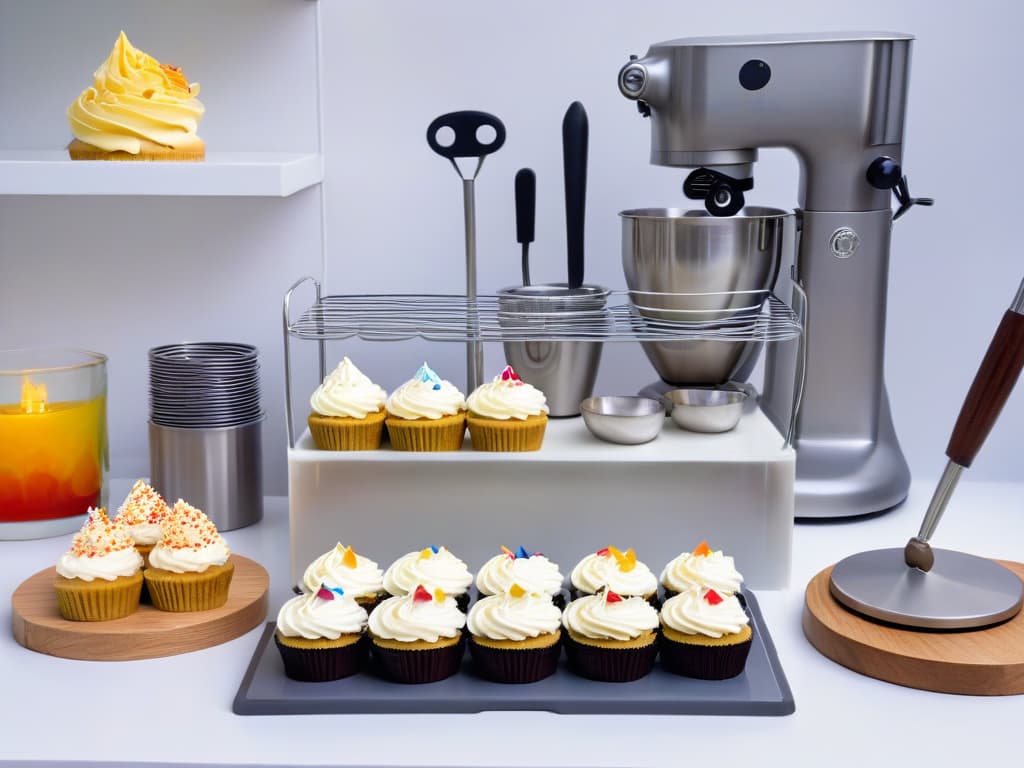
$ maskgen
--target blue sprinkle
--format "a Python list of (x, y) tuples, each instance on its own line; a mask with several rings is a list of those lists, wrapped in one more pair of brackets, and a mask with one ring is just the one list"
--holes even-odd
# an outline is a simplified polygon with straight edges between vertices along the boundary
[(438, 547), (434, 545), (430, 545), (430, 547), (429, 547), (434, 554), (436, 554), (440, 551)]
[(516, 553), (516, 558), (518, 559), (527, 558), (531, 557), (530, 553), (529, 553), (520, 545)]
[(340, 596), (344, 596), (345, 592), (344, 591), (341, 587), (332, 587), (334, 588), (330, 588), (330, 590)]

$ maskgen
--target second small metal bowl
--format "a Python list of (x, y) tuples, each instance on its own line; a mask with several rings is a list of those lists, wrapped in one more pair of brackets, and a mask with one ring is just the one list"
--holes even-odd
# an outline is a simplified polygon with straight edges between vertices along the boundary
[(600, 396), (587, 398), (580, 403), (580, 410), (587, 428), (597, 437), (608, 442), (629, 445), (645, 443), (657, 438), (665, 419), (665, 408), (658, 400), (637, 396)]
[(734, 428), (742, 415), (744, 404), (748, 396), (745, 391), (733, 389), (710, 389), (693, 388), (671, 390), (664, 395), (673, 404), (669, 415), (677, 425), (689, 431), (708, 433), (726, 432)]

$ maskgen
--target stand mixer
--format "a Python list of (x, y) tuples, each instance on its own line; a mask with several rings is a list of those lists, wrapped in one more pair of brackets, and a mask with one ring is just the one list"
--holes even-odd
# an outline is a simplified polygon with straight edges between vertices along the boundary
[[(930, 205), (932, 200), (911, 198), (901, 164), (912, 36), (890, 32), (690, 38), (654, 44), (643, 58), (633, 57), (619, 72), (618, 87), (651, 122), (651, 163), (693, 169), (682, 186), (686, 197), (701, 200), (711, 215), (728, 217), (742, 210), (745, 192), (753, 187), (753, 166), (760, 147), (786, 147), (797, 155), (800, 168), (798, 223), (800, 234), (794, 276), (807, 295), (806, 368), (802, 404), (793, 435), (797, 454), (795, 499), (797, 517), (844, 517), (881, 511), (899, 504), (907, 495), (911, 477), (893, 426), (883, 369), (888, 270), (892, 222), (916, 203)], [(768, 345), (762, 408), (783, 433), (787, 433), (792, 393), (793, 350)], [(890, 203), (893, 194), (900, 204), (894, 217)]]

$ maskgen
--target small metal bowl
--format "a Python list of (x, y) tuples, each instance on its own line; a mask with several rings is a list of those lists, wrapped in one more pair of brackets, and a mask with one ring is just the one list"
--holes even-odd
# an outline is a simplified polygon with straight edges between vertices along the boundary
[(617, 444), (631, 445), (649, 442), (657, 437), (665, 420), (665, 409), (661, 402), (650, 398), (635, 396), (600, 396), (587, 398), (581, 402), (580, 409), (584, 421), (590, 432), (600, 439)]
[(680, 427), (689, 431), (707, 433), (717, 433), (729, 431), (735, 427), (741, 416), (748, 395), (746, 391), (735, 389), (692, 388), (671, 390), (664, 395), (672, 404), (670, 415), (673, 421)]

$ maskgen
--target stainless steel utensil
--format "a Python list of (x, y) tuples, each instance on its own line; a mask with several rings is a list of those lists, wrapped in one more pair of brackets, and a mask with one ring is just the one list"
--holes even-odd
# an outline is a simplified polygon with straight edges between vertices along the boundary
[(524, 286), (530, 286), (529, 251), (530, 243), (534, 240), (535, 226), (536, 186), (536, 177), (534, 171), (528, 168), (523, 168), (517, 172), (514, 182), (514, 192), (516, 212), (516, 224), (517, 242), (521, 244), (522, 251), (521, 256), (522, 281)]
[[(471, 304), (477, 297), (475, 207), (475, 180), (482, 166), (485, 156), (498, 150), (504, 143), (506, 134), (504, 125), (498, 118), (485, 112), (473, 111), (462, 111), (444, 114), (434, 119), (427, 128), (427, 141), (432, 150), (449, 160), (462, 181), (466, 248), (466, 295)], [(467, 393), (472, 392), (483, 380), (483, 350), (471, 321), (467, 331), (471, 340), (467, 342)], [(476, 167), (471, 176), (465, 177), (455, 159), (473, 157), (477, 159)], [(477, 136), (481, 128), (491, 128), (495, 134), (490, 142), (484, 142)], [(444, 143), (438, 139), (443, 130), (450, 130), (454, 136), (450, 142)]]
[(742, 414), (748, 395), (746, 391), (734, 388), (724, 389), (711, 389), (692, 388), (671, 390), (664, 395), (671, 403), (670, 416), (677, 425), (689, 431), (707, 433), (719, 433), (729, 431), (736, 426)]
[(587, 428), (597, 437), (608, 442), (626, 445), (640, 444), (649, 442), (657, 437), (665, 421), (665, 409), (660, 401), (648, 398), (635, 396), (600, 396), (587, 398), (580, 403), (579, 407)]

